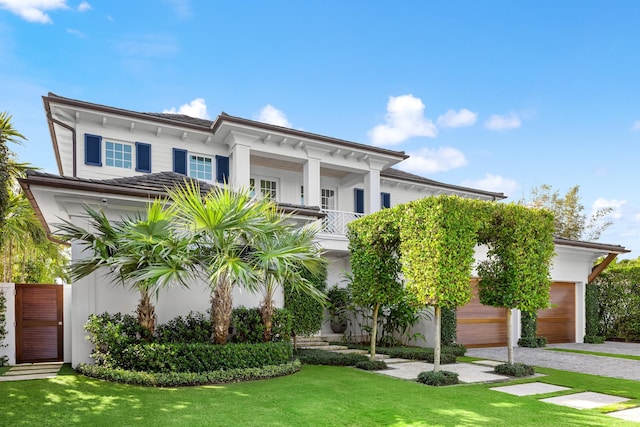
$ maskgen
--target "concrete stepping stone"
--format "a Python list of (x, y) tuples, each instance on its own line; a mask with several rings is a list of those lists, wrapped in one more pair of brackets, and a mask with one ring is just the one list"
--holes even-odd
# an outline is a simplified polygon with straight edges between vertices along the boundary
[(468, 383), (479, 383), (505, 381), (510, 379), (511, 377), (494, 373), (493, 369), (490, 367), (468, 363), (458, 363), (454, 364), (441, 365), (441, 369), (457, 373), (458, 375), (459, 382)]
[(515, 385), (496, 387), (491, 388), (491, 390), (502, 392), (517, 396), (524, 396), (540, 394), (552, 393), (554, 392), (570, 390), (570, 388), (539, 382), (528, 383)]
[(627, 401), (630, 399), (600, 393), (590, 392), (582, 392), (573, 394), (541, 399), (541, 401), (563, 406), (571, 407), (577, 409), (593, 409)]
[(490, 366), (494, 367), (505, 363), (503, 362), (491, 360), (476, 360), (478, 361), (473, 361), (472, 363), (480, 365)]
[(627, 421), (638, 422), (640, 423), (640, 407), (634, 408), (607, 413), (607, 415)]

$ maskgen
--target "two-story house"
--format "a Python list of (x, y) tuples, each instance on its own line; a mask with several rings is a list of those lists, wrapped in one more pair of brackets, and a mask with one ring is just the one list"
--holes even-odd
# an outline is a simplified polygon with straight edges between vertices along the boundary
[[(51, 93), (42, 98), (60, 175), (31, 171), (21, 184), (44, 225), (50, 233), (61, 219), (83, 222), (83, 206), (87, 204), (101, 208), (113, 218), (140, 209), (152, 198), (163, 195), (165, 186), (172, 186), (188, 176), (208, 184), (250, 188), (258, 197), (269, 197), (300, 221), (320, 221), (323, 227), (318, 239), (330, 262), (328, 284), (338, 283), (349, 269), (346, 224), (359, 216), (430, 195), (451, 194), (484, 200), (497, 201), (506, 198), (503, 194), (441, 183), (393, 168), (408, 157), (405, 153), (254, 121), (222, 113), (212, 121), (177, 114), (136, 112), (62, 97)], [(619, 246), (558, 240), (552, 274), (556, 283), (551, 290), (563, 312), (549, 315), (548, 332), (553, 331), (557, 341), (581, 341), (584, 334), (584, 285), (588, 282), (594, 260), (603, 255), (623, 253), (625, 249)], [(67, 305), (65, 360), (74, 363), (89, 362), (89, 345), (85, 340), (84, 324), (90, 313), (134, 311), (135, 298), (124, 289), (112, 286), (108, 279), (97, 273), (73, 284), (71, 300)], [(487, 308), (484, 314), (462, 308), (460, 312), (459, 342), (472, 345), (504, 344), (504, 315)], [(208, 307), (206, 285), (189, 289), (170, 289), (159, 298), (157, 309), (160, 323), (191, 310), (205, 311)], [(237, 290), (234, 299), (236, 305), (256, 306), (260, 298)], [(83, 255), (75, 244), (71, 249), (74, 260)], [(477, 248), (478, 259), (483, 257), (483, 248)], [(281, 294), (275, 304), (283, 304)], [(427, 324), (428, 344), (431, 332)]]

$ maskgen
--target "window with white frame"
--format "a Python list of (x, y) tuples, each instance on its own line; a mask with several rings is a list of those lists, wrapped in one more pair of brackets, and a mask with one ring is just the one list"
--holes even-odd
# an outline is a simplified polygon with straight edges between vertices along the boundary
[(105, 142), (105, 162), (106, 166), (129, 169), (132, 169), (132, 144), (119, 143), (108, 141)]
[(212, 158), (200, 155), (191, 154), (189, 158), (189, 176), (200, 180), (211, 181), (213, 178), (213, 167)]
[(254, 178), (250, 178), (250, 187), (251, 195), (254, 196), (256, 195), (256, 183), (259, 184), (259, 191), (258, 196), (264, 198), (268, 198), (272, 200), (277, 201), (277, 188), (278, 186), (277, 181), (267, 178), (258, 177)]
[(323, 188), (321, 191), (321, 208), (324, 210), (335, 210), (336, 203), (335, 202), (335, 190), (331, 189), (327, 189)]

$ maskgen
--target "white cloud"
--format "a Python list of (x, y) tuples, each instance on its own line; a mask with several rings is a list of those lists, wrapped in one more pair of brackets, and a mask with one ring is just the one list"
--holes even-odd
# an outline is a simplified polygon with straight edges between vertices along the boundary
[(478, 114), (464, 108), (456, 112), (456, 111), (452, 109), (447, 110), (445, 114), (439, 116), (437, 120), (438, 126), (445, 128), (452, 128), (472, 126), (476, 123)]
[(173, 107), (167, 110), (168, 109), (163, 110), (163, 113), (179, 114), (183, 114), (188, 116), (193, 117), (204, 119), (211, 119), (207, 112), (207, 108), (206, 103), (204, 98), (197, 98), (188, 103), (189, 104), (184, 104), (177, 109)]
[(640, 129), (640, 120), (638, 120), (634, 122), (631, 128), (632, 131), (639, 131)]
[(467, 164), (467, 160), (462, 152), (452, 147), (440, 147), (436, 149), (424, 148), (416, 152), (410, 153), (410, 157), (397, 166), (403, 170), (420, 174), (441, 172), (462, 167)]
[(78, 30), (77, 29), (67, 28), (66, 31), (67, 33), (71, 34), (80, 38), (86, 38), (87, 36), (85, 34)]
[(176, 15), (180, 18), (185, 19), (192, 17), (193, 13), (191, 7), (191, 0), (164, 0), (163, 2), (171, 7)]
[(0, 0), (0, 8), (7, 10), (19, 16), (29, 22), (33, 22), (45, 24), (51, 23), (53, 22), (49, 15), (45, 12), (60, 9), (68, 9), (68, 5), (66, 4), (66, 0)]
[(514, 180), (509, 178), (505, 178), (499, 175), (495, 175), (487, 173), (484, 178), (476, 180), (466, 180), (461, 184), (468, 187), (481, 189), (486, 191), (499, 192), (506, 194), (504, 195), (514, 194), (518, 188), (518, 183)]
[(501, 115), (496, 115), (498, 114), (491, 115), (484, 125), (486, 129), (497, 131), (512, 129), (520, 127), (522, 123), (521, 119), (516, 113), (512, 112), (507, 114)]
[(292, 125), (287, 118), (284, 112), (276, 108), (270, 104), (268, 104), (263, 108), (261, 109), (257, 119), (258, 121), (274, 125), (290, 128), (292, 128)]
[(84, 12), (92, 9), (91, 5), (86, 1), (82, 1), (79, 5), (77, 9), (80, 12)]
[(425, 106), (421, 99), (409, 94), (396, 97), (390, 95), (387, 107), (387, 112), (385, 118), (385, 124), (381, 124), (376, 126), (368, 132), (368, 134), (373, 144), (381, 146), (388, 145), (397, 145), (412, 137), (420, 136), (431, 137), (437, 137), (437, 129), (431, 120), (424, 116)]
[(612, 208), (612, 212), (606, 216), (612, 219), (620, 219), (622, 216), (621, 208), (627, 204), (627, 200), (622, 200), (612, 199), (608, 200), (603, 198), (597, 198), (592, 205), (592, 216), (598, 209), (608, 208)]

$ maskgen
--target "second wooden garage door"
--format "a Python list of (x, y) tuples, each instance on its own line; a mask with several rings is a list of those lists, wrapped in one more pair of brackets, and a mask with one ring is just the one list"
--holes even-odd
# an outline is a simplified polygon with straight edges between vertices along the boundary
[(546, 310), (541, 310), (538, 312), (537, 329), (537, 336), (542, 336), (546, 337), (549, 343), (560, 343), (575, 342), (575, 283), (571, 282), (553, 282), (550, 291), (550, 302), (554, 307)]
[(502, 308), (498, 308), (482, 305), (479, 300), (477, 286), (478, 279), (472, 279), (471, 282), (473, 295), (470, 303), (457, 309), (457, 343), (463, 344), (469, 348), (480, 347), (507, 346), (506, 318), (506, 310)]

